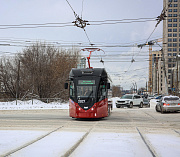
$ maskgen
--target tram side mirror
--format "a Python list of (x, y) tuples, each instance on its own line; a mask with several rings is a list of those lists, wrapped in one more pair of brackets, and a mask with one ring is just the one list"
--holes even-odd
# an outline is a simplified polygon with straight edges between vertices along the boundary
[(110, 83), (107, 83), (107, 89), (110, 89)]
[(67, 89), (68, 89), (68, 83), (64, 83), (64, 88)]

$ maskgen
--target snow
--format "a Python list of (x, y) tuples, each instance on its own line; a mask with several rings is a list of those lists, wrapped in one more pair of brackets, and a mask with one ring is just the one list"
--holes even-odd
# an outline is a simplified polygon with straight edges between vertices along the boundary
[(32, 110), (36, 109), (34, 110), (41, 109), (69, 109), (69, 104), (67, 103), (53, 102), (49, 103), (45, 103), (41, 101), (35, 99), (32, 101), (33, 100), (26, 101), (22, 101), (18, 100), (16, 103), (16, 101), (8, 102), (0, 102), (0, 110)]
[(0, 156), (6, 153), (10, 151), (8, 150), (12, 150), (21, 146), (25, 144), (33, 139), (35, 139), (42, 135), (43, 135), (47, 132), (41, 131), (30, 131), (14, 130), (0, 130)]
[(151, 157), (151, 154), (148, 149), (143, 142), (141, 138), (138, 134), (137, 134), (117, 133), (93, 133), (88, 136), (87, 140), (86, 140), (75, 150), (71, 156), (74, 157), (85, 157), (83, 156), (89, 157), (102, 156), (107, 157), (105, 156), (121, 157), (119, 156), (126, 157), (134, 157), (134, 156), (138, 157), (142, 156)]
[(55, 132), (46, 137), (19, 151), (11, 155), (11, 157), (21, 157), (19, 156), (26, 157), (38, 156), (41, 157), (58, 157), (64, 155), (68, 150), (71, 147), (86, 133), (83, 132)]
[(155, 107), (157, 103), (157, 99), (151, 99), (150, 102), (150, 107), (151, 109), (155, 109)]
[(149, 139), (149, 140), (153, 146), (154, 147), (156, 148), (156, 152), (157, 154), (161, 154), (162, 157), (168, 157), (172, 156), (175, 157), (179, 157), (180, 155), (180, 138), (177, 136), (169, 135), (165, 134), (165, 135), (160, 134), (162, 135), (156, 134), (149, 134), (145, 136)]
[[(91, 132), (79, 146), (71, 155), (73, 157), (91, 157), (102, 156), (107, 157), (111, 156), (116, 157), (122, 156), (131, 157), (152, 156), (144, 143), (138, 133), (129, 133), (107, 132)], [(24, 156), (28, 157), (32, 156), (47, 157), (51, 156), (56, 157), (62, 156), (65, 153), (82, 138), (85, 132), (65, 131), (56, 131), (38, 141), (11, 155), (11, 157), (19, 157)], [(47, 131), (23, 130), (0, 130), (0, 156), (2, 156), (8, 152), (23, 146), (26, 144), (31, 142), (48, 133)], [(145, 136), (155, 151), (158, 156), (168, 157), (171, 156), (175, 157), (179, 157), (180, 153), (180, 138), (177, 134), (144, 133)], [(32, 105), (32, 101), (18, 101), (17, 106), (15, 101), (7, 103), (0, 103), (0, 110), (25, 110), (48, 109), (68, 109), (69, 107), (68, 103), (61, 103), (63, 104), (55, 103), (44, 103), (38, 100), (34, 100)], [(150, 104), (150, 110), (155, 109), (156, 101), (155, 99), (151, 99)], [(113, 108), (116, 108), (115, 103), (118, 98), (112, 98)]]
[[(148, 157), (152, 156), (148, 149), (142, 140), (138, 133), (120, 133), (108, 132), (104, 133), (100, 132), (91, 132), (85, 139), (71, 155), (73, 157), (97, 157), (102, 156), (107, 157), (111, 156), (116, 157), (122, 156), (129, 157), (141, 157), (145, 156)], [(52, 156), (53, 157), (58, 157), (63, 155), (67, 152), (69, 148), (71, 148), (84, 136), (85, 132), (74, 132), (62, 131), (58, 131), (52, 133), (48, 136), (10, 155), (12, 157), (19, 157), (24, 156), (29, 157), (33, 156), (46, 157)], [(35, 139), (47, 133), (48, 132), (42, 131), (35, 131), (5, 130), (7, 131), (1, 130), (0, 133), (0, 156), (4, 156), (8, 152), (20, 147), (20, 146), (24, 146), (25, 143), (30, 142)], [(158, 156), (168, 157), (171, 156), (175, 157), (179, 157), (180, 151), (180, 138), (174, 135), (150, 134), (145, 134), (146, 137), (155, 151)]]

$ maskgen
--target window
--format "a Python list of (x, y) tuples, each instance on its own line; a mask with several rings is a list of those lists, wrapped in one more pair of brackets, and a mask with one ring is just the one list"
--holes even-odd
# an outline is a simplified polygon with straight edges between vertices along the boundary
[(173, 48), (173, 52), (176, 52), (177, 50), (177, 48)]
[(177, 47), (177, 43), (173, 43), (173, 47)]
[(172, 39), (170, 38), (168, 38), (168, 42), (172, 42)]
[(168, 32), (172, 32), (172, 29), (168, 29)]
[(171, 64), (168, 64), (169, 69), (171, 66)]
[(177, 12), (177, 9), (172, 10), (175, 12)]
[(95, 97), (96, 90), (96, 86), (91, 86), (93, 85), (88, 86), (80, 85), (78, 86), (77, 87), (77, 97)]
[[(174, 2), (178, 2), (178, 0), (174, 0)], [(171, 2), (172, 2), (172, 1), (171, 0)]]
[(177, 42), (177, 38), (173, 38), (173, 42)]
[[(168, 37), (172, 37), (172, 34), (168, 34)], [(179, 35), (180, 35), (180, 34), (179, 33)]]
[(168, 19), (168, 22), (172, 22), (172, 19)]
[(168, 62), (172, 62), (172, 58), (168, 58)]
[(171, 73), (171, 69), (168, 69), (168, 73)]
[(173, 53), (173, 56), (176, 56), (177, 54), (178, 53)]
[(173, 24), (173, 27), (177, 27), (177, 24)]
[(172, 14), (168, 14), (168, 17), (172, 17)]
[(69, 86), (70, 90), (70, 97), (73, 101), (75, 97), (74, 89), (74, 85), (73, 81), (70, 81), (70, 88)]
[(174, 7), (178, 7), (178, 4), (174, 4)]
[(107, 96), (106, 87), (104, 82), (101, 82), (100, 87), (98, 93), (98, 97), (99, 101), (103, 100), (105, 96), (106, 98)]
[(170, 43), (168, 43), (168, 47), (172, 47), (172, 44)]
[[(177, 22), (177, 19), (173, 19), (173, 22)], [(172, 22), (172, 18), (170, 22)], [(169, 22), (169, 21), (168, 22)]]
[(170, 48), (168, 48), (168, 52), (171, 52), (173, 50)]
[(172, 12), (172, 9), (169, 9), (168, 12)]
[(170, 53), (168, 53), (168, 56), (172, 56), (172, 54)]
[(169, 2), (172, 2), (172, 0), (169, 0)]
[(177, 14), (173, 14), (173, 17), (177, 17)]
[(168, 24), (168, 27), (172, 27), (172, 24)]
[(177, 29), (173, 29), (173, 32), (177, 32)]
[(177, 37), (177, 34), (175, 33), (173, 33), (173, 37)]

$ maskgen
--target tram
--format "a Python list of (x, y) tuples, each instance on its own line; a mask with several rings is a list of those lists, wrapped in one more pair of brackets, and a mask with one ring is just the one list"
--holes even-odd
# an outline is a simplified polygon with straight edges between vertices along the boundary
[[(90, 63), (89, 68), (79, 69), (74, 68), (70, 71), (69, 78), (69, 84), (65, 82), (65, 89), (69, 88), (69, 96), (70, 94), (69, 103), (69, 116), (73, 118), (101, 118), (109, 116), (110, 112), (110, 107), (112, 106), (108, 106), (108, 89), (110, 89), (110, 84), (108, 79), (108, 75), (105, 69), (103, 68), (94, 68), (90, 67)], [(89, 59), (88, 62), (89, 63)]]

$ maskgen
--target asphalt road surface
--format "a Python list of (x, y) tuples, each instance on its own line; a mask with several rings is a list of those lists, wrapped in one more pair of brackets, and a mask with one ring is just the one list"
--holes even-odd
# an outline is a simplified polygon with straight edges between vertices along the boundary
[[(48, 132), (43, 138), (57, 131), (74, 132), (85, 132), (81, 139), (77, 141), (74, 145), (69, 148), (59, 156), (76, 156), (74, 153), (78, 148), (80, 144), (82, 144), (85, 139), (90, 138), (89, 134), (96, 133), (119, 133), (138, 134), (145, 146), (149, 152), (149, 156), (164, 156), (156, 148), (152, 143), (150, 143), (146, 136), (147, 134), (170, 135), (180, 138), (180, 112), (174, 113), (168, 113), (162, 114), (157, 112), (153, 109), (147, 108), (134, 108), (130, 109), (126, 108), (116, 108), (112, 110), (112, 114), (108, 117), (100, 119), (74, 119), (68, 116), (68, 110), (34, 110), (4, 111), (0, 111), (0, 130), (24, 130), (46, 131)], [(0, 153), (0, 156), (12, 156), (14, 152), (16, 153), (21, 150), (36, 142), (35, 140), (22, 147), (14, 148), (5, 152), (6, 153)], [(143, 156), (143, 152), (142, 154), (128, 155), (126, 156)], [(117, 153), (113, 156), (119, 156)], [(38, 138), (37, 141), (42, 139)], [(15, 157), (20, 155), (14, 155)]]

